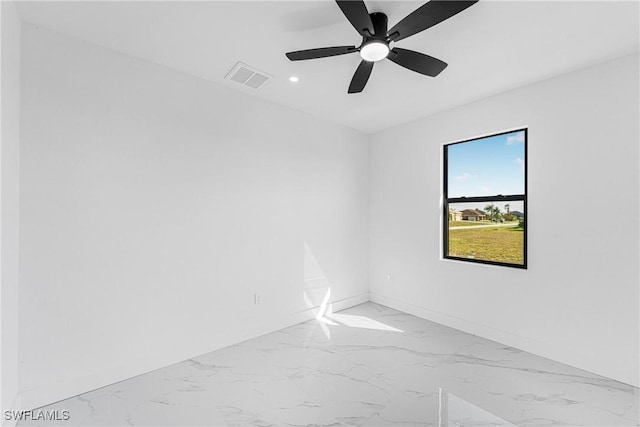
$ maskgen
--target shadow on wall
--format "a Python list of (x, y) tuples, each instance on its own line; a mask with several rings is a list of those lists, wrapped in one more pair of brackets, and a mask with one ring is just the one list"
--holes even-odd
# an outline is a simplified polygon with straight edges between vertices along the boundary
[(380, 330), (385, 331), (403, 332), (403, 331), (378, 321), (365, 316), (347, 314), (333, 313), (331, 301), (331, 283), (327, 278), (308, 245), (305, 241), (304, 270), (304, 285), (303, 296), (306, 306), (311, 309), (317, 308), (316, 319), (327, 339), (331, 339), (331, 331), (327, 325), (336, 327), (342, 326)]

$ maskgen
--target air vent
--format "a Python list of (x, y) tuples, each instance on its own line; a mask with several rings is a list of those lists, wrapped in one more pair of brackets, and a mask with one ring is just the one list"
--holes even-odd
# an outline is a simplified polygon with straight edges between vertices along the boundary
[(267, 82), (271, 80), (274, 76), (256, 69), (255, 68), (241, 62), (238, 62), (227, 74), (225, 78), (249, 87), (255, 89), (259, 89), (264, 86)]

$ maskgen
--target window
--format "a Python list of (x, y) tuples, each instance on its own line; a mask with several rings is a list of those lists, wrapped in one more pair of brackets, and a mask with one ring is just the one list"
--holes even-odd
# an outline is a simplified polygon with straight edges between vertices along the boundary
[(520, 268), (526, 268), (527, 262), (526, 190), (527, 186), (527, 128), (444, 145), (443, 250), (444, 258)]

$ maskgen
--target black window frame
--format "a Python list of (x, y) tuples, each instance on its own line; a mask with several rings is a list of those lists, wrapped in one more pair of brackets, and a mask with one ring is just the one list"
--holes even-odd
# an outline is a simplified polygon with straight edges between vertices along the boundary
[[(527, 198), (528, 190), (528, 127), (523, 127), (514, 129), (449, 143), (443, 145), (443, 212), (442, 219), (443, 241), (442, 243), (444, 259), (499, 266), (522, 269), (527, 269), (528, 255), (528, 246), (527, 242), (528, 228)], [(448, 198), (448, 146), (461, 144), (516, 132), (524, 132), (524, 194), (520, 194), (485, 196), (458, 197)], [(511, 201), (523, 201), (523, 207), (524, 222), (523, 233), (523, 264), (518, 264), (448, 255), (449, 249), (449, 205), (453, 203), (494, 202), (508, 202)]]

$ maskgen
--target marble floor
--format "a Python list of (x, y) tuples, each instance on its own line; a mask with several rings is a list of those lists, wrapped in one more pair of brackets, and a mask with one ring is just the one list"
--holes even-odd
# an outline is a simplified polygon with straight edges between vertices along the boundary
[[(326, 317), (294, 326), (90, 392), (40, 409), (45, 410), (68, 410), (71, 417), (67, 422), (46, 422), (46, 425), (129, 426), (435, 426), (639, 426), (639, 389), (372, 303), (366, 303)], [(44, 424), (22, 422), (20, 426)]]

